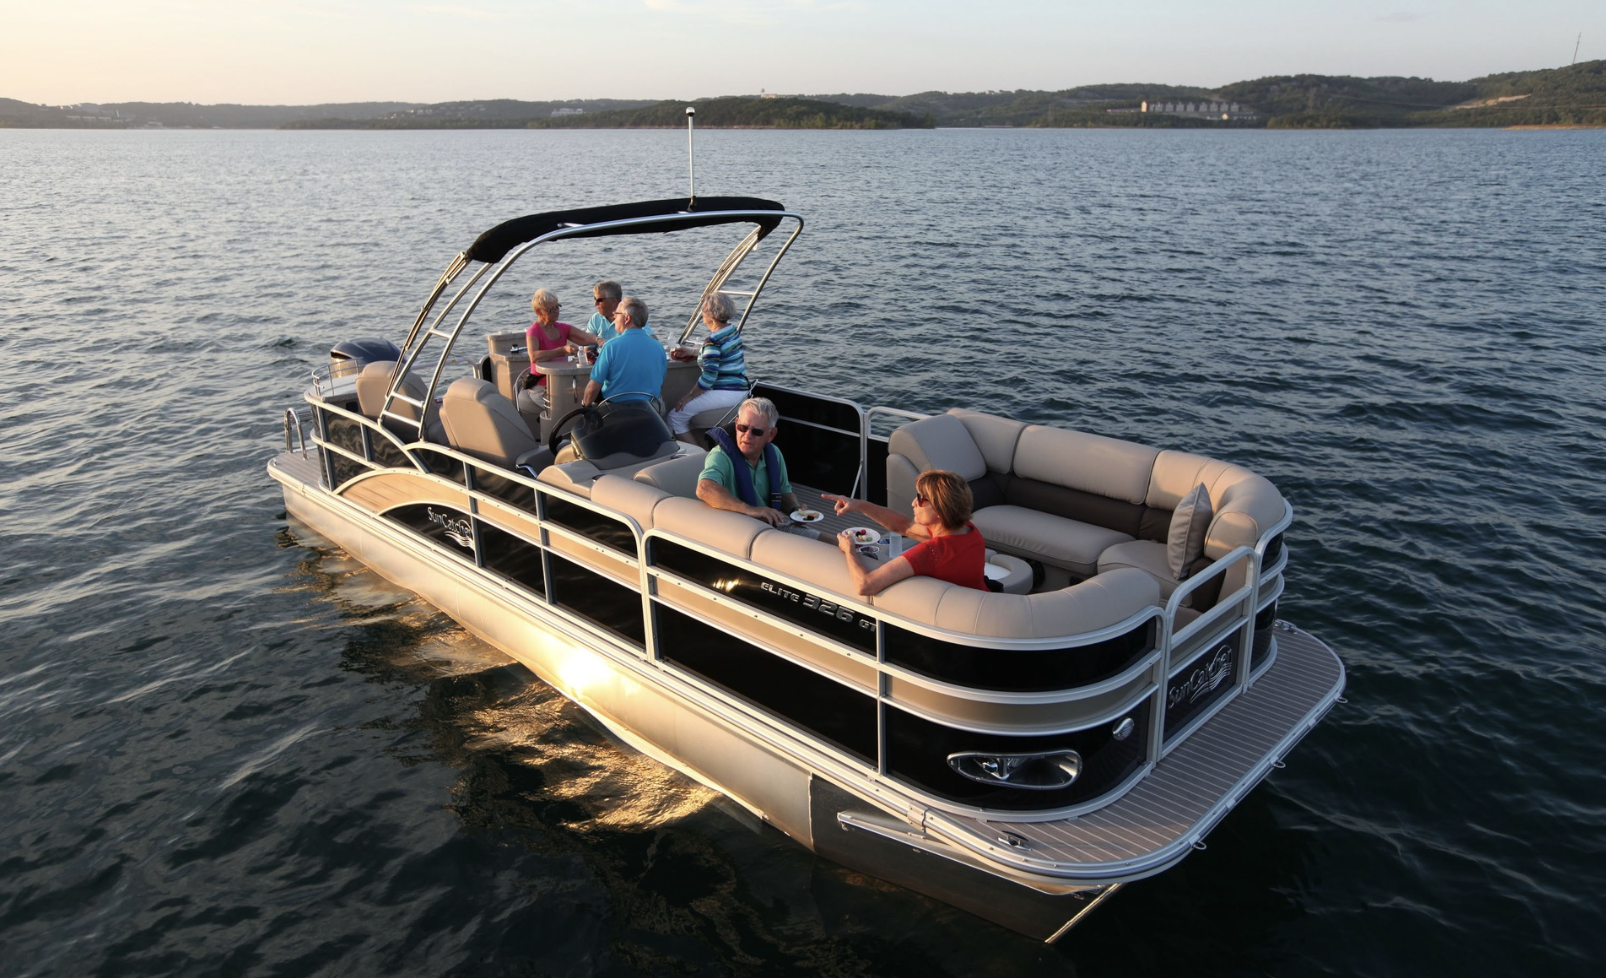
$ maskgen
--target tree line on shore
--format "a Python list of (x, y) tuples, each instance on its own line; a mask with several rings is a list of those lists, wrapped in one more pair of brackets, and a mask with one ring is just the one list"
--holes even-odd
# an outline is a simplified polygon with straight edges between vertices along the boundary
[[(1606, 126), (1606, 59), (1556, 69), (1498, 74), (1459, 83), (1412, 77), (1280, 76), (1233, 83), (1217, 89), (1147, 84), (1093, 85), (1058, 91), (927, 92), (898, 97), (865, 93), (779, 97), (732, 96), (695, 100), (698, 126), (721, 128), (886, 129), (949, 127), (1239, 127), (1292, 128), (1497, 127), (1532, 125)], [(684, 126), (686, 101), (589, 100), (536, 102), (505, 99), (422, 104), (373, 102), (298, 106), (197, 105), (192, 103), (124, 103), (45, 107), (0, 97), (0, 127), (53, 128), (313, 128), (317, 129), (672, 128)], [(1229, 118), (1203, 113), (1154, 111), (1155, 106), (1220, 102), (1240, 107)]]

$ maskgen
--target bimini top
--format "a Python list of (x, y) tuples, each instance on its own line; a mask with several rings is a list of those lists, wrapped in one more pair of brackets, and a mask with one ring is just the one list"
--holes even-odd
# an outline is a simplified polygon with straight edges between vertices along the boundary
[[(628, 203), (542, 213), (509, 220), (481, 234), (464, 254), (470, 260), (490, 264), (501, 260), (512, 248), (557, 230), (631, 220), (637, 222), (620, 227), (599, 227), (592, 231), (579, 231), (571, 236), (582, 237), (661, 232), (727, 223), (755, 222), (761, 229), (760, 238), (768, 235), (780, 222), (785, 208), (777, 202), (752, 197), (702, 197)], [(752, 211), (775, 211), (775, 218), (754, 219)], [(691, 218), (692, 214), (707, 214), (701, 218)]]

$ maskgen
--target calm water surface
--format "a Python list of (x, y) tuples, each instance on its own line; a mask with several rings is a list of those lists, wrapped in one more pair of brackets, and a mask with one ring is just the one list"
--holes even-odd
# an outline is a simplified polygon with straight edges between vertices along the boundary
[[(1349, 700), (1177, 870), (1127, 888), (1057, 947), (1037, 945), (946, 907), (815, 859), (703, 789), (619, 747), (528, 673), (285, 518), (264, 464), (280, 443), (279, 417), (335, 340), (402, 333), (442, 266), (487, 226), (536, 210), (683, 194), (685, 154), (681, 133), (0, 132), (0, 554), (0, 958), (14, 975), (1410, 975), (1595, 974), (1606, 948), (1596, 900), (1606, 888), (1605, 562), (1606, 132), (1157, 133), (988, 131), (698, 134), (698, 191), (775, 197), (809, 218), (748, 342), (759, 377), (919, 411), (962, 404), (1236, 460), (1273, 478), (1297, 509), (1284, 615), (1337, 647), (1350, 669)], [(626, 247), (550, 279), (576, 320), (595, 276), (658, 287)]]

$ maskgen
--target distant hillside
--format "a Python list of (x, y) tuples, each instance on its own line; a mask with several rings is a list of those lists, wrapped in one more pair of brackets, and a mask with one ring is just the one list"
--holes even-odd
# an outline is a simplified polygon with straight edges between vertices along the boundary
[(1559, 69), (1494, 75), (1465, 82), (1440, 82), (1419, 78), (1362, 78), (1309, 75), (1273, 77), (1232, 84), (1220, 89), (1221, 96), (1252, 105), (1266, 115), (1268, 128), (1488, 127), (1559, 124), (1606, 124), (1606, 61), (1594, 61)]
[[(1135, 83), (1096, 85), (1056, 91), (925, 92), (901, 97), (863, 93), (784, 97), (731, 96), (693, 100), (701, 127), (864, 129), (936, 127), (1252, 127), (1289, 128), (1491, 127), (1546, 125), (1606, 125), (1606, 61), (1593, 61), (1564, 68), (1499, 74), (1462, 82), (1441, 82), (1426, 78), (1290, 75), (1237, 82), (1218, 89)], [(0, 127), (79, 128), (165, 127), (383, 129), (594, 128), (682, 127), (686, 101), (622, 100), (529, 101), (498, 99), (421, 104), (388, 102), (288, 106), (200, 105), (189, 103), (116, 103), (60, 107), (0, 99)], [(1209, 111), (1140, 112), (1145, 103), (1186, 103)], [(1239, 106), (1230, 119), (1223, 119), (1219, 102)]]
[(66, 107), (33, 105), (8, 99), (0, 99), (0, 126), (119, 128), (142, 127), (199, 128), (274, 128), (299, 120), (335, 116), (358, 119), (373, 117), (408, 109), (414, 104), (397, 102), (345, 103), (302, 106), (200, 105), (192, 103), (148, 103), (142, 102), (87, 104)]
[[(328, 119), (291, 123), (287, 128), (532, 128), (536, 129), (677, 128), (685, 126), (687, 101), (664, 101), (653, 103), (625, 103), (625, 107), (596, 109), (592, 103), (560, 103), (560, 107), (585, 109), (581, 112), (554, 114), (551, 109), (538, 113), (516, 109), (538, 103), (503, 103), (497, 110), (467, 113), (449, 103), (368, 120)], [(931, 122), (911, 114), (794, 98), (726, 97), (694, 101), (698, 126), (721, 128), (880, 129), (929, 127)]]
[[(909, 112), (862, 107), (800, 98), (725, 97), (695, 101), (697, 126), (729, 128), (869, 129), (930, 128), (934, 122)], [(623, 110), (591, 116), (562, 116), (532, 122), (530, 126), (540, 128), (584, 128), (605, 126), (622, 128), (681, 127), (685, 125), (686, 101), (666, 101), (634, 110)]]
[(1114, 84), (1082, 87), (1053, 92), (1020, 90), (1009, 92), (962, 93), (928, 92), (898, 97), (862, 94), (816, 95), (813, 99), (930, 117), (938, 127), (1042, 126), (1064, 125), (1067, 114), (1084, 115), (1107, 125), (1110, 108), (1137, 108), (1144, 99), (1199, 99), (1209, 97), (1206, 89), (1150, 84)]

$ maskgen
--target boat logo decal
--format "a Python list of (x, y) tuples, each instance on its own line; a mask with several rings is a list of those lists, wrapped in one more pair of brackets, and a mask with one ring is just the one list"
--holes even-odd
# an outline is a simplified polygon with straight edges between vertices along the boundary
[(453, 518), (447, 514), (437, 513), (432, 507), (428, 507), (426, 511), (430, 521), (440, 526), (447, 538), (470, 551), (474, 550), (471, 524), (469, 520)]
[(803, 609), (817, 612), (831, 617), (838, 621), (857, 624), (860, 629), (872, 629), (875, 623), (872, 619), (859, 615), (850, 609), (808, 593), (795, 590), (775, 582), (766, 580), (760, 583), (761, 589), (781, 601), (799, 605)]
[(1181, 682), (1171, 686), (1168, 692), (1168, 707), (1175, 707), (1183, 703), (1193, 703), (1220, 687), (1232, 675), (1233, 653), (1231, 644), (1223, 644), (1202, 664), (1186, 675)]

